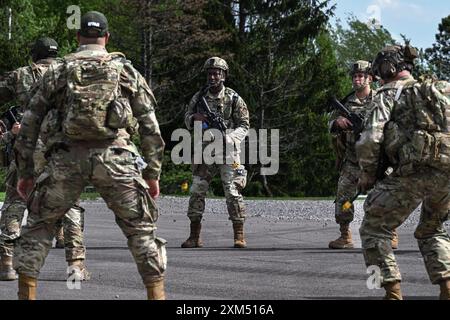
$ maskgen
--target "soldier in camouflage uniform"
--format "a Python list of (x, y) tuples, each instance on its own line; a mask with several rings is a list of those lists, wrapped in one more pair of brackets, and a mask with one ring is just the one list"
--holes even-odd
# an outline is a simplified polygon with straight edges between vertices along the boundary
[[(15, 100), (19, 103), (22, 109), (26, 107), (36, 89), (37, 85), (51, 63), (55, 61), (58, 50), (58, 46), (55, 40), (44, 37), (37, 40), (34, 44), (31, 52), (33, 63), (29, 66), (20, 68), (8, 74), (0, 83), (0, 104)], [(2, 233), (0, 237), (0, 280), (16, 280), (16, 275), (12, 263), (14, 241), (18, 238), (20, 234), (22, 221), (26, 207), (26, 203), (18, 194), (16, 190), (17, 184), (17, 169), (13, 151), (6, 178), (6, 195), (4, 204), (1, 210), (0, 226)], [(89, 274), (84, 266), (85, 252), (83, 241), (83, 209), (78, 206), (73, 206), (60, 222), (68, 232), (65, 243), (66, 251), (66, 259), (69, 265), (78, 265), (82, 279), (87, 279)], [(13, 146), (21, 123), (14, 123), (11, 130), (2, 135), (2, 142)], [(46, 161), (43, 155), (45, 151), (43, 144), (40, 139), (39, 147), (35, 154), (35, 159), (39, 160), (35, 165), (37, 175), (42, 171)]]
[[(393, 230), (401, 225), (422, 202), (420, 221), (414, 234), (417, 240), (431, 283), (440, 285), (442, 299), (450, 300), (450, 238), (443, 224), (448, 218), (450, 201), (450, 84), (443, 81), (429, 80), (419, 83), (411, 75), (417, 53), (413, 47), (396, 45), (384, 48), (376, 57), (373, 64), (374, 72), (384, 80), (384, 85), (380, 88), (375, 96), (360, 139), (355, 146), (362, 171), (358, 185), (362, 191), (372, 188), (364, 204), (365, 215), (360, 230), (365, 261), (367, 266), (376, 266), (380, 268), (381, 284), (386, 292), (385, 299), (402, 299), (400, 284), (401, 276), (389, 241), (393, 238)], [(376, 181), (376, 173), (383, 155), (387, 157), (394, 170), (392, 174), (380, 181)]]
[[(354, 134), (350, 120), (338, 111), (334, 111), (329, 122), (330, 131), (337, 160), (336, 165), (340, 175), (339, 177), (335, 205), (335, 215), (336, 223), (340, 225), (340, 237), (329, 243), (329, 248), (334, 249), (345, 249), (354, 247), (350, 229), (350, 224), (354, 218), (354, 209), (353, 204), (346, 210), (342, 209), (343, 204), (353, 198), (357, 192), (357, 184), (360, 171), (355, 150), (355, 143), (357, 139)], [(371, 88), (372, 78), (370, 62), (359, 60), (354, 63), (350, 71), (354, 91), (344, 98), (343, 104), (351, 111), (364, 118), (369, 104), (372, 100), (375, 93)], [(396, 247), (396, 242), (393, 242), (393, 246)]]
[[(107, 18), (99, 12), (89, 12), (81, 17), (81, 28), (77, 35), (80, 46), (76, 52), (51, 65), (45, 75), (37, 92), (32, 99), (22, 121), (22, 128), (16, 142), (19, 175), (18, 190), (22, 196), (29, 195), (28, 206), (29, 213), (28, 222), (17, 244), (14, 265), (19, 277), (19, 299), (35, 299), (38, 276), (50, 249), (56, 222), (75, 204), (84, 188), (88, 183), (93, 185), (116, 216), (116, 221), (128, 240), (128, 246), (134, 258), (150, 299), (164, 299), (164, 274), (166, 266), (165, 241), (155, 235), (158, 212), (154, 199), (159, 195), (159, 179), (164, 146), (155, 114), (156, 101), (151, 90), (143, 77), (121, 53), (107, 53), (105, 46), (109, 39)], [(49, 132), (47, 146), (48, 164), (43, 173), (33, 182), (32, 158), (42, 121), (46, 115), (51, 115), (48, 121)], [(134, 118), (138, 121), (144, 161), (126, 130)]]
[[(218, 113), (223, 118), (228, 129), (225, 136), (226, 142), (235, 146), (233, 158), (233, 162), (225, 160), (223, 164), (215, 164), (209, 165), (204, 163), (198, 164), (193, 162), (193, 182), (190, 190), (191, 194), (187, 214), (191, 222), (190, 227), (190, 237), (182, 244), (183, 248), (203, 247), (200, 237), (201, 222), (205, 207), (205, 198), (213, 176), (219, 171), (223, 186), (230, 220), (233, 224), (235, 248), (246, 248), (246, 243), (243, 228), (246, 215), (243, 200), (241, 193), (246, 184), (247, 170), (239, 163), (240, 144), (247, 134), (249, 127), (249, 115), (247, 107), (243, 99), (233, 90), (223, 85), (229, 68), (225, 60), (218, 57), (212, 57), (205, 62), (204, 69), (207, 73), (207, 86), (193, 96), (188, 106), (185, 116), (185, 123), (188, 129), (192, 129), (197, 121), (205, 125), (208, 121), (201, 107), (200, 99), (204, 97), (212, 112)], [(203, 143), (204, 148), (209, 143)]]

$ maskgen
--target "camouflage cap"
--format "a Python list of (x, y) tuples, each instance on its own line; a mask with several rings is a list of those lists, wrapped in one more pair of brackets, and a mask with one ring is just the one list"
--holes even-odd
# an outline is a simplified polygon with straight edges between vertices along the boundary
[(90, 11), (86, 13), (81, 17), (80, 29), (79, 32), (83, 37), (92, 38), (98, 38), (103, 37), (107, 34), (108, 30), (108, 22), (106, 17), (102, 13), (95, 11)]
[(208, 59), (207, 59), (204, 65), (203, 70), (205, 71), (208, 69), (215, 68), (223, 70), (226, 72), (227, 72), (229, 68), (227, 62), (223, 59), (219, 57), (212, 57)]
[(33, 58), (34, 61), (45, 58), (50, 57), (56, 57), (58, 52), (58, 46), (57, 42), (53, 39), (48, 37), (41, 37), (35, 41), (31, 49), (31, 54)]
[(368, 61), (362, 60), (358, 60), (352, 64), (350, 71), (351, 76), (352, 75), (356, 73), (363, 73), (370, 74), (371, 70), (371, 63)]

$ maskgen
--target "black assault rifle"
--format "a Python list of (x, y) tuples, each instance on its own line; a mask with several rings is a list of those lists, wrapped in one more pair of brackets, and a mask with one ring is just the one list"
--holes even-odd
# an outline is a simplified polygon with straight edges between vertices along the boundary
[(330, 100), (330, 102), (331, 106), (341, 112), (344, 116), (346, 118), (352, 123), (352, 129), (356, 137), (358, 137), (362, 131), (363, 130), (364, 118), (356, 113), (352, 112), (347, 108), (338, 100), (334, 97)]
[(224, 121), (223, 117), (221, 117), (218, 113), (212, 112), (204, 96), (202, 98), (202, 107), (204, 111), (204, 115), (206, 116), (207, 120), (208, 123), (211, 128), (214, 128), (219, 130), (223, 133), (226, 131), (227, 127)]
[(3, 133), (4, 133), (11, 130), (15, 122), (16, 123), (20, 123), (22, 119), (23, 115), (21, 111), (19, 106), (12, 106), (7, 110), (0, 115), (0, 119), (2, 122), (2, 129)]
[(227, 128), (227, 127), (223, 118), (219, 113), (212, 112), (205, 98), (205, 95), (209, 88), (209, 86), (206, 86), (201, 92), (200, 97), (201, 95), (201, 97), (198, 102), (201, 106), (201, 113), (204, 114), (207, 119), (207, 123), (210, 128), (214, 128), (220, 130), (224, 134)]

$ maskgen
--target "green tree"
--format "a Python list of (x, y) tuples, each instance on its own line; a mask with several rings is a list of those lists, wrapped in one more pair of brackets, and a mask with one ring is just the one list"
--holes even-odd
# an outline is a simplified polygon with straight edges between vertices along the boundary
[(348, 28), (344, 28), (340, 21), (338, 20), (332, 33), (339, 65), (342, 68), (346, 69), (356, 60), (363, 60), (372, 61), (377, 53), (384, 47), (396, 43), (389, 31), (382, 26), (370, 26), (367, 24), (358, 20), (354, 15), (349, 15), (347, 19)]
[[(341, 92), (339, 76), (343, 76), (336, 70), (334, 55), (331, 43), (325, 29), (333, 8), (327, 9), (328, 2), (314, 1), (301, 2), (297, 1), (237, 1), (234, 7), (235, 27), (241, 44), (234, 57), (230, 59), (232, 77), (229, 82), (245, 99), (250, 109), (252, 129), (280, 129), (280, 173), (275, 176), (259, 176), (260, 166), (249, 166), (250, 184), (254, 183), (262, 185), (266, 195), (299, 195), (328, 194), (332, 193), (331, 185), (323, 182), (327, 179), (332, 156), (328, 146), (326, 122), (323, 116), (328, 98), (332, 93)], [(314, 184), (318, 188), (309, 188)], [(258, 190), (262, 188), (252, 187)]]
[(428, 62), (429, 62), (429, 66), (439, 79), (450, 81), (450, 15), (442, 19), (442, 20), (438, 27), (438, 32), (435, 37), (436, 41), (431, 48), (425, 49), (425, 56)]

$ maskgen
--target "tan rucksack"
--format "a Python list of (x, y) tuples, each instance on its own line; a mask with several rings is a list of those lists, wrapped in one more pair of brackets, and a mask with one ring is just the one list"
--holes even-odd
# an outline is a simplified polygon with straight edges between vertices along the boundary
[[(67, 76), (67, 85), (65, 93), (65, 99), (62, 126), (63, 131), (66, 136), (73, 140), (102, 140), (116, 138), (118, 128), (126, 128), (132, 120), (132, 114), (128, 99), (121, 98), (120, 87), (120, 76), (124, 66), (123, 59), (114, 54), (106, 54), (99, 56), (92, 56), (82, 57), (74, 55), (64, 58), (66, 64)], [(123, 123), (117, 124), (117, 117), (123, 119)], [(110, 121), (111, 118), (115, 120)]]
[(389, 154), (396, 149), (394, 160), (398, 165), (399, 173), (406, 175), (414, 172), (414, 166), (419, 165), (424, 165), (443, 170), (450, 170), (450, 102), (449, 93), (450, 84), (443, 81), (437, 81), (427, 80), (423, 82), (410, 82), (402, 89), (405, 96), (408, 107), (411, 112), (411, 121), (413, 121), (413, 129), (410, 133), (399, 127), (396, 121), (387, 124), (385, 130), (385, 147), (387, 151), (392, 150)]

